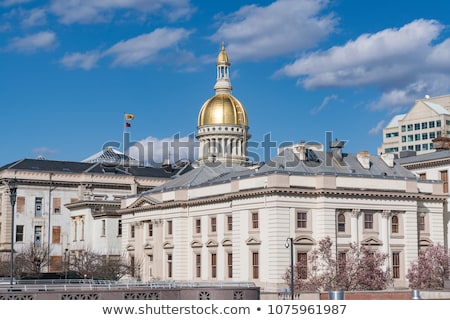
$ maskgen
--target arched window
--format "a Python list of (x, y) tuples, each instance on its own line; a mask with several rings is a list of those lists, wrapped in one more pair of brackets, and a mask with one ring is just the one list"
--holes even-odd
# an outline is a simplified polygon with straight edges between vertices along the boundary
[(345, 232), (345, 215), (341, 213), (341, 214), (338, 215), (338, 232)]
[(394, 215), (393, 217), (392, 215), (391, 222), (391, 227), (392, 233), (398, 233), (399, 231), (399, 221), (398, 216)]

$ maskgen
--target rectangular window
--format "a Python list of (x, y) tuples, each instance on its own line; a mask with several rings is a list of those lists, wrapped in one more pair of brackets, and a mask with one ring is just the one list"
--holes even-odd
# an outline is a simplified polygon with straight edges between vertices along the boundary
[(416, 130), (420, 130), (420, 123), (416, 123), (415, 125), (414, 123), (414, 129)]
[(420, 231), (425, 231), (425, 217), (423, 214), (419, 216), (418, 225)]
[(415, 141), (417, 141), (421, 139), (421, 134), (415, 134), (414, 137)]
[(429, 121), (429, 128), (434, 128), (435, 126), (435, 122), (433, 121)]
[(130, 227), (130, 238), (134, 239), (135, 237), (135, 227), (136, 226), (132, 225)]
[(34, 246), (36, 247), (40, 247), (42, 242), (42, 226), (35, 226), (34, 231)]
[(373, 229), (373, 214), (371, 213), (365, 213), (364, 216), (364, 229)]
[(257, 252), (253, 252), (252, 255), (252, 271), (253, 279), (258, 279), (259, 277), (259, 253)]
[(427, 129), (428, 127), (428, 123), (426, 122), (422, 122), (421, 125), (422, 129)]
[(213, 234), (214, 233), (217, 231), (217, 218), (215, 217), (211, 217), (210, 220), (210, 230)]
[(122, 220), (120, 219), (119, 218), (118, 223), (117, 236), (120, 237), (122, 236)]
[(170, 220), (168, 221), (167, 222), (167, 235), (172, 235), (173, 233), (173, 224), (171, 220)]
[(436, 138), (436, 133), (434, 132), (430, 132), (429, 134), (429, 138), (432, 139)]
[(392, 216), (391, 221), (391, 232), (394, 233), (399, 233), (399, 217), (397, 215), (393, 215), (395, 216)]
[(149, 237), (153, 237), (153, 224), (154, 223), (150, 222), (148, 224), (148, 235)]
[(196, 254), (195, 256), (196, 270), (196, 277), (199, 278), (201, 277), (201, 256), (200, 254)]
[(422, 140), (427, 140), (428, 138), (428, 133), (422, 133)]
[(216, 253), (212, 253), (211, 256), (211, 276), (212, 278), (216, 278), (217, 276), (217, 255)]
[(337, 253), (339, 254), (338, 255), (337, 266), (339, 269), (340, 270), (345, 270), (347, 259), (347, 253), (345, 251), (341, 251)]
[(230, 280), (233, 276), (233, 262), (232, 253), (228, 253), (227, 256), (227, 268), (228, 278), (230, 278)]
[(55, 244), (61, 243), (61, 227), (59, 226), (52, 226), (52, 243)]
[(406, 127), (407, 126), (403, 125), (401, 127), (401, 132), (405, 132), (406, 131)]
[(421, 151), (421, 145), (415, 145), (415, 151)]
[(258, 212), (252, 212), (251, 215), (251, 220), (252, 218), (251, 224), (252, 222), (252, 228), (254, 229), (258, 229), (259, 227), (259, 217)]
[(392, 258), (393, 278), (395, 279), (399, 279), (400, 277), (400, 253), (398, 252), (393, 252), (392, 254)]
[(21, 196), (18, 196), (16, 202), (16, 212), (19, 213), (24, 213), (25, 211), (25, 197)]
[(53, 198), (53, 213), (56, 214), (60, 214), (61, 212), (61, 198)]
[(414, 130), (413, 129), (413, 125), (412, 124), (408, 124), (407, 126), (407, 130), (410, 131)]
[(414, 141), (413, 140), (413, 135), (408, 135), (408, 142)]
[(436, 127), (441, 127), (441, 120), (437, 120), (436, 123)]
[(195, 222), (195, 233), (200, 234), (201, 232), (201, 219), (196, 219)]
[(428, 144), (422, 144), (422, 149), (424, 150), (428, 150)]
[(444, 171), (440, 171), (440, 179), (443, 183), (443, 191), (444, 193), (448, 193), (448, 171), (446, 170)]
[(402, 136), (401, 139), (402, 142), (406, 142), (406, 136)]
[(168, 254), (167, 257), (167, 274), (168, 278), (172, 278), (172, 265), (173, 263), (172, 258), (172, 254)]
[(299, 275), (300, 279), (307, 279), (308, 273), (307, 275), (308, 265), (307, 253), (305, 252), (298, 252), (297, 255), (297, 262), (299, 267), (298, 269), (300, 274)]
[(23, 242), (24, 240), (24, 226), (22, 225), (16, 225), (16, 230), (15, 241), (18, 242)]
[(227, 215), (229, 216), (226, 216), (227, 222), (227, 231), (232, 231), (233, 229), (233, 220), (231, 215)]
[(42, 197), (36, 197), (35, 200), (35, 216), (37, 217), (41, 217), (42, 215), (42, 201), (43, 201)]
[(106, 220), (101, 220), (101, 237), (105, 237), (106, 235)]
[(300, 229), (304, 229), (307, 228), (307, 213), (302, 211), (301, 212), (297, 212), (296, 217), (296, 227)]

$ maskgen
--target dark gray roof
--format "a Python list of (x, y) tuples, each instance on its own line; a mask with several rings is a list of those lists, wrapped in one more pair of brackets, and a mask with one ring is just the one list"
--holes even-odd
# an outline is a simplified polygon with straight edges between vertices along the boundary
[(392, 167), (388, 166), (380, 156), (370, 155), (370, 168), (366, 169), (360, 164), (356, 154), (342, 154), (342, 161), (337, 161), (330, 152), (326, 152), (309, 149), (306, 160), (300, 161), (297, 155), (290, 149), (285, 149), (283, 153), (277, 156), (270, 161), (256, 168), (245, 167), (237, 165), (211, 164), (205, 164), (193, 169), (187, 173), (173, 177), (173, 179), (147, 192), (149, 194), (156, 192), (181, 188), (199, 187), (205, 185), (225, 183), (233, 179), (253, 176), (266, 175), (274, 172), (301, 175), (324, 175), (322, 174), (357, 176), (363, 176), (369, 178), (374, 178), (385, 177), (403, 179), (417, 179), (415, 175), (395, 161)]
[(450, 150), (438, 150), (440, 151), (431, 152), (413, 156), (403, 157), (405, 158), (400, 158), (396, 160), (399, 164), (404, 165), (415, 163), (432, 161), (446, 159), (450, 159)]
[(103, 163), (89, 163), (83, 162), (63, 161), (39, 159), (29, 159), (27, 158), (10, 163), (0, 167), (0, 171), (9, 169), (16, 170), (30, 170), (52, 172), (77, 173), (115, 174), (120, 175), (127, 175), (162, 178), (168, 178), (177, 173), (179, 169), (169, 169), (152, 167), (134, 166), (125, 167), (121, 165), (116, 166)]
[(298, 155), (294, 153), (292, 149), (288, 147), (283, 153), (276, 157), (271, 161), (260, 168), (259, 172), (269, 172), (277, 170), (282, 170), (294, 174), (309, 174), (313, 175), (322, 174), (345, 175), (368, 176), (376, 177), (383, 176), (406, 178), (415, 178), (414, 174), (400, 165), (395, 159), (394, 166), (389, 167), (380, 156), (374, 155), (370, 155), (370, 167), (366, 170), (360, 163), (356, 154), (352, 154), (342, 153), (342, 160), (340, 161), (333, 156), (331, 152), (313, 150), (309, 149), (305, 161), (300, 161)]

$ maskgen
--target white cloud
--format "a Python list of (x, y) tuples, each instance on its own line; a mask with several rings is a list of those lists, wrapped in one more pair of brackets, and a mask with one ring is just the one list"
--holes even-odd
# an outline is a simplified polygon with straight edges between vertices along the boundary
[(100, 58), (100, 53), (96, 51), (92, 51), (94, 52), (82, 53), (78, 53), (66, 54), (60, 61), (60, 63), (67, 67), (72, 69), (75, 68), (80, 68), (85, 70), (89, 70), (96, 66), (97, 62)]
[[(97, 63), (101, 59), (108, 57), (112, 58), (114, 66), (132, 66), (145, 64), (157, 61), (162, 62), (167, 58), (172, 64), (174, 60), (170, 58), (173, 51), (176, 51), (177, 44), (188, 37), (192, 32), (183, 28), (176, 29), (163, 28), (157, 29), (150, 33), (140, 35), (131, 39), (120, 41), (104, 51), (93, 51), (85, 53), (67, 53), (59, 62), (68, 68), (81, 68), (87, 70), (92, 69)], [(189, 53), (181, 52), (180, 54), (177, 50), (178, 59), (182, 59), (182, 55), (186, 55), (187, 59), (190, 57)]]
[(448, 83), (450, 79), (448, 75), (450, 59), (448, 52), (450, 48), (450, 41), (448, 40), (434, 46), (433, 41), (437, 39), (444, 27), (438, 21), (418, 19), (398, 29), (386, 29), (374, 34), (364, 34), (342, 46), (335, 46), (326, 51), (318, 51), (302, 57), (278, 71), (276, 75), (282, 75), (299, 78), (298, 83), (308, 89), (330, 87), (347, 87), (376, 86), (382, 91), (382, 98), (371, 105), (372, 109), (394, 108), (406, 103), (411, 103), (418, 94), (427, 91), (431, 91), (444, 87), (436, 83), (426, 81), (440, 74)]
[(385, 121), (384, 120), (380, 120), (375, 127), (370, 129), (368, 133), (370, 134), (368, 135), (377, 135), (383, 131), (385, 125)]
[(22, 26), (26, 27), (30, 27), (42, 25), (46, 24), (47, 20), (46, 19), (46, 11), (43, 9), (33, 9), (31, 10), (22, 12), (22, 16), (21, 22)]
[(191, 32), (185, 29), (178, 29), (160, 28), (150, 33), (144, 34), (131, 39), (119, 42), (104, 52), (104, 54), (113, 57), (113, 65), (121, 65), (126, 66), (144, 64), (157, 59), (160, 51), (173, 47), (180, 41), (188, 37)]
[(101, 23), (109, 22), (119, 14), (118, 10), (124, 10), (128, 13), (133, 12), (137, 14), (157, 14), (165, 16), (172, 22), (181, 18), (188, 19), (195, 9), (190, 5), (189, 0), (111, 0), (107, 1), (103, 0), (52, 0), (50, 6), (50, 11), (59, 17), (60, 21), (65, 24), (80, 23)]
[(310, 113), (312, 114), (316, 114), (318, 113), (323, 109), (332, 101), (338, 100), (338, 96), (334, 94), (326, 97), (325, 97), (320, 105), (312, 109)]
[(47, 155), (54, 155), (58, 153), (58, 151), (54, 149), (52, 149), (48, 147), (37, 147), (32, 150), (32, 153), (40, 156)]
[(226, 21), (222, 23), (217, 31), (211, 38), (217, 41), (225, 41), (227, 45), (227, 51), (236, 59), (256, 60), (288, 54), (311, 48), (333, 32), (338, 20), (331, 14), (326, 15), (321, 13), (328, 4), (328, 0), (278, 0), (265, 7), (254, 5), (245, 6), (236, 12), (221, 19)]
[(47, 51), (53, 49), (57, 44), (56, 33), (49, 31), (43, 31), (38, 33), (23, 37), (17, 37), (10, 40), (6, 48), (7, 50), (11, 51), (15, 51), (25, 53), (31, 53), (42, 50)]
[(17, 5), (17, 4), (21, 4), (33, 1), (34, 0), (5, 0), (0, 2), (0, 7), (7, 7)]

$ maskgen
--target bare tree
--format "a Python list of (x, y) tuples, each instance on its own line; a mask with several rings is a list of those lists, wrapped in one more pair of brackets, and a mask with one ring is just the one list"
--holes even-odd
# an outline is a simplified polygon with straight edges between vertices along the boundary
[(68, 267), (66, 271), (75, 272), (87, 279), (119, 280), (119, 279), (128, 274), (132, 274), (133, 268), (136, 267), (127, 262), (125, 257), (117, 255), (108, 255), (102, 254), (89, 250), (70, 254), (68, 258)]
[(37, 276), (47, 267), (49, 254), (47, 246), (35, 246), (34, 243), (30, 243), (19, 252), (15, 256), (14, 271), (15, 277), (21, 278), (26, 275)]

